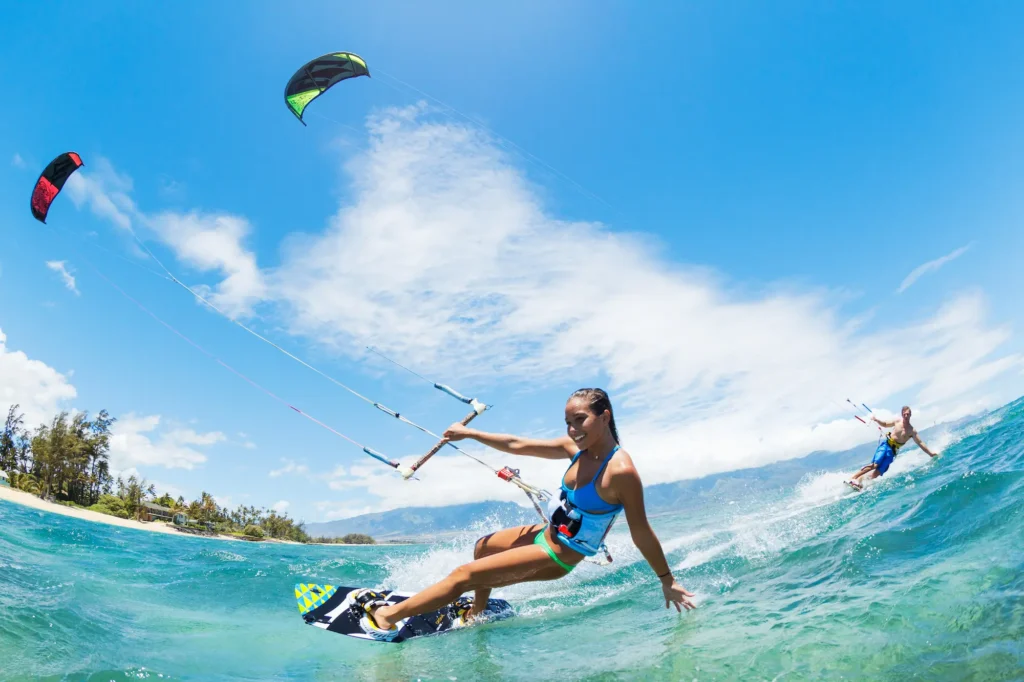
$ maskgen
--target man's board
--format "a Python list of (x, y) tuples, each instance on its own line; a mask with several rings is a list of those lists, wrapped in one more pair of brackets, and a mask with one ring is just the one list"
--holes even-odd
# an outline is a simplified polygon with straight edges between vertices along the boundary
[(854, 490), (858, 492), (863, 492), (863, 487), (851, 481), (848, 480), (843, 482)]
[[(362, 588), (352, 587), (309, 584), (295, 584), (295, 595), (301, 616), (306, 623), (322, 629), (356, 638), (377, 641), (362, 631), (359, 621), (364, 612), (354, 607), (351, 594)], [(437, 610), (409, 618), (399, 634), (391, 642), (398, 643), (413, 637), (444, 632), (452, 629), (457, 617), (450, 605)], [(506, 618), (513, 615), (512, 607), (506, 600), (490, 599), (484, 617), (490, 620)], [(415, 593), (383, 590), (377, 590), (388, 603), (400, 603)]]

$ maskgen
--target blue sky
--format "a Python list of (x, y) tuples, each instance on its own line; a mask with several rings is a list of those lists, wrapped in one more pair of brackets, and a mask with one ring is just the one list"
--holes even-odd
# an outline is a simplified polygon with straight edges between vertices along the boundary
[[(422, 372), (496, 404), (479, 426), (512, 432), (559, 433), (563, 399), (579, 385), (609, 386), (627, 444), (648, 482), (679, 479), (851, 445), (875, 437), (841, 410), (847, 396), (892, 410), (909, 401), (923, 426), (998, 404), (1021, 393), (1022, 272), (1024, 51), (1016, 34), (1024, 9), (1011, 3), (939, 8), (927, 3), (668, 3), (368, 4), (304, 3), (298, 8), (256, 2), (165, 6), (110, 3), (5, 6), (0, 24), (0, 78), (10, 103), (0, 111), (0, 403), (18, 402), (35, 421), (59, 409), (108, 409), (119, 418), (114, 463), (189, 497), (207, 489), (227, 504), (275, 505), (311, 522), (394, 506), (517, 497), (483, 468), (459, 456), (437, 458), (420, 482), (403, 483), (363, 454), (239, 380), (161, 326), (103, 280), (109, 278), (156, 315), (264, 387), (346, 434), (396, 458), (413, 459), (431, 440), (395, 423), (206, 309), (165, 279), (132, 241), (128, 226), (176, 273), (232, 315), (355, 388), (437, 430), (464, 415), (464, 407), (360, 350), (373, 343)], [(285, 108), (281, 92), (292, 71), (311, 57), (337, 49), (362, 54), (374, 77), (345, 82), (311, 105), (303, 128)], [(53, 155), (78, 151), (87, 163), (56, 201), (47, 227), (33, 221), (26, 206), (34, 178)], [(492, 456), (493, 464), (516, 463), (531, 480), (553, 488), (559, 467)]]

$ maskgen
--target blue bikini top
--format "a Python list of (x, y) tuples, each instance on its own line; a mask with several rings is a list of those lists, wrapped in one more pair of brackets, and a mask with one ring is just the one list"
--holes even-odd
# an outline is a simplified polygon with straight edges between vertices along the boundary
[[(624, 507), (620, 504), (610, 504), (599, 496), (596, 485), (608, 463), (620, 447), (616, 445), (604, 460), (599, 469), (590, 482), (585, 485), (574, 490), (568, 488), (565, 483), (564, 474), (561, 483), (561, 488), (565, 492), (567, 501), (576, 508), (594, 514), (603, 514), (621, 511)], [(574, 456), (566, 473), (576, 463), (583, 451), (579, 451)]]

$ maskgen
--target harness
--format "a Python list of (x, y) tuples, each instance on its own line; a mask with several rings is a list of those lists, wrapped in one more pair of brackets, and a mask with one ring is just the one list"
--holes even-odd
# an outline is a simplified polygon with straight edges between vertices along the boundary
[[(588, 557), (604, 552), (607, 562), (613, 561), (604, 541), (622, 509), (622, 505), (612, 505), (600, 499), (596, 491), (596, 484), (608, 463), (618, 449), (617, 445), (606, 458), (592, 480), (584, 486), (570, 491), (564, 484), (564, 475), (559, 498), (550, 500), (548, 510), (551, 525), (555, 531), (555, 536), (561, 544)], [(599, 513), (583, 509), (574, 503), (580, 493), (584, 493), (589, 488), (593, 488), (594, 497), (609, 508), (605, 513)], [(577, 453), (572, 462), (570, 468), (579, 457), (581, 453)]]

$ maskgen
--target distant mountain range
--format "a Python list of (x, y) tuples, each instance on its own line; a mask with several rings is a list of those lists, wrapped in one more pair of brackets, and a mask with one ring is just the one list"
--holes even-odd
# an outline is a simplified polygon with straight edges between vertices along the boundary
[[(795, 486), (805, 474), (820, 471), (853, 471), (870, 461), (876, 445), (866, 444), (843, 452), (814, 452), (804, 457), (775, 463), (760, 467), (737, 470), (689, 480), (647, 486), (644, 491), (647, 510), (652, 515), (683, 510), (704, 504), (711, 499), (736, 499), (749, 492), (753, 485), (762, 490)], [(440, 507), (413, 507), (362, 515), (330, 522), (306, 524), (306, 532), (315, 537), (339, 537), (349, 533), (365, 533), (379, 540), (421, 540), (465, 531), (481, 519), (495, 516), (506, 526), (535, 523), (538, 515), (532, 510), (510, 502), (481, 502)]]
[(512, 502), (496, 502), (489, 501), (438, 507), (411, 507), (361, 515), (329, 522), (306, 524), (305, 531), (313, 537), (338, 537), (351, 533), (362, 533), (372, 536), (377, 540), (422, 539), (460, 532), (487, 518), (496, 517), (504, 524), (511, 526), (535, 523), (538, 517), (532, 509), (526, 509)]
[(840, 452), (815, 452), (803, 457), (774, 463), (760, 467), (743, 469), (711, 475), (701, 478), (654, 485), (645, 488), (645, 503), (649, 514), (655, 514), (677, 511), (704, 504), (708, 499), (736, 499), (747, 493), (754, 485), (760, 490), (769, 490), (795, 486), (806, 474), (821, 471), (847, 471), (851, 473), (871, 460), (877, 444), (866, 444), (849, 450)]

